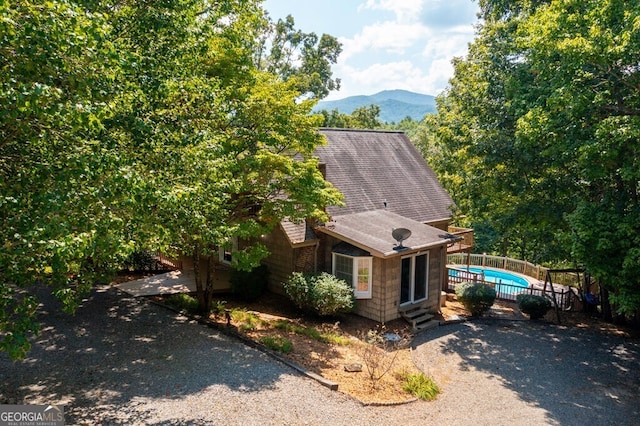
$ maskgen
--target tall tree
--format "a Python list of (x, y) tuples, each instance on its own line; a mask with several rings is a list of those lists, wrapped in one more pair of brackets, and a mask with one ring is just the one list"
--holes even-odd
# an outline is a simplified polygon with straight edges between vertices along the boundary
[(439, 100), (439, 116), (431, 134), (438, 147), (437, 169), (463, 209), (469, 212), (474, 225), (491, 229), (497, 240), (484, 247), (518, 254), (532, 260), (558, 262), (572, 259), (588, 268), (613, 295), (615, 306), (621, 312), (637, 312), (640, 287), (637, 279), (638, 215), (638, 84), (640, 77), (638, 63), (640, 10), (638, 1), (519, 0), (511, 1), (481, 0), (483, 23), (466, 59), (455, 60), (455, 75), (450, 88)]
[(325, 34), (319, 37), (313, 32), (307, 33), (295, 28), (295, 20), (290, 14), (284, 19), (279, 19), (276, 23), (267, 18), (262, 35), (259, 39), (259, 45), (254, 50), (255, 61), (259, 69), (281, 76), (285, 80), (296, 80), (297, 88), (303, 95), (318, 99), (325, 98), (331, 91), (340, 89), (340, 79), (333, 77), (331, 66), (337, 62), (338, 57), (342, 50), (342, 46), (335, 37)]
[(619, 314), (634, 315), (640, 311), (640, 205), (637, 198), (640, 188), (640, 57), (640, 1), (573, 1), (553, 2), (537, 9), (520, 30), (519, 39), (535, 77), (534, 83), (547, 85), (545, 102), (532, 105), (521, 119), (521, 138), (529, 140), (536, 139), (556, 156), (556, 164), (571, 176), (577, 204), (568, 214), (568, 221), (571, 226), (574, 254), (600, 281), (605, 289), (611, 291), (611, 300)]
[(0, 350), (7, 351), (11, 357), (22, 357), (29, 346), (27, 336), (38, 329), (35, 320), (36, 300), (23, 289), (34, 282), (48, 282), (69, 312), (77, 305), (77, 296), (102, 277), (104, 264), (125, 256), (132, 243), (120, 231), (127, 227), (131, 204), (117, 195), (129, 187), (127, 165), (117, 150), (103, 146), (100, 139), (104, 119), (113, 115), (116, 107), (111, 101), (113, 93), (112, 82), (118, 77), (119, 57), (111, 41), (110, 26), (103, 15), (89, 11), (72, 2), (18, 2), (0, 2), (0, 129), (0, 241)]
[[(258, 0), (235, 0), (218, 3), (196, 0), (172, 0), (161, 2), (135, 2), (65, 1), (44, 3), (24, 0), (0, 3), (0, 98), (4, 109), (0, 117), (0, 217), (3, 221), (0, 251), (0, 349), (18, 359), (29, 347), (28, 336), (38, 330), (35, 320), (36, 299), (28, 293), (30, 283), (48, 283), (70, 312), (76, 307), (80, 296), (137, 248), (176, 248), (187, 254), (205, 258), (236, 235), (251, 243), (286, 216), (294, 220), (322, 215), (324, 204), (339, 202), (339, 194), (324, 181), (311, 154), (321, 138), (316, 131), (317, 119), (310, 115), (311, 102), (299, 102), (299, 82), (256, 69), (254, 62), (256, 42), (264, 28), (264, 13)], [(233, 257), (240, 267), (251, 267), (266, 253), (259, 245), (247, 244), (245, 252)], [(204, 270), (198, 279), (202, 311), (208, 310), (211, 290), (210, 271)]]
[(567, 198), (563, 192), (569, 188), (563, 181), (566, 175), (550, 166), (553, 156), (548, 156), (535, 143), (527, 144), (518, 138), (518, 120), (528, 104), (539, 97), (541, 88), (531, 85), (530, 64), (522, 59), (522, 52), (516, 41), (516, 33), (521, 22), (532, 9), (532, 2), (488, 2), (482, 2), (484, 23), (480, 28), (476, 39), (470, 47), (467, 59), (454, 60), (455, 75), (447, 92), (438, 99), (439, 124), (434, 127), (440, 147), (431, 150), (443, 156), (433, 162), (461, 209), (468, 214), (469, 226), (486, 231), (479, 234), (478, 247), (484, 251), (496, 251), (537, 262), (568, 259), (569, 253), (562, 237), (567, 230), (563, 215)]

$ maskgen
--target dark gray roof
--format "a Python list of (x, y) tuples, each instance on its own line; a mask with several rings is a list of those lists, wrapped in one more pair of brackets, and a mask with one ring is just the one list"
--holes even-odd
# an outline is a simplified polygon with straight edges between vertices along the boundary
[[(368, 252), (377, 257), (387, 257), (404, 254), (450, 243), (452, 236), (446, 232), (439, 229), (385, 210), (374, 210), (369, 211), (333, 217), (333, 221), (326, 223), (324, 227), (318, 227), (318, 231), (326, 233)], [(406, 251), (397, 251), (397, 241), (391, 236), (394, 228), (405, 228), (411, 230), (411, 236), (402, 243)]]
[(332, 216), (336, 216), (384, 208), (384, 201), (387, 200), (387, 210), (419, 222), (431, 222), (450, 218), (453, 201), (443, 188), (432, 170), (425, 162), (420, 154), (403, 132), (339, 129), (321, 129), (320, 133), (326, 137), (327, 145), (319, 147), (316, 153), (322, 163), (326, 164), (326, 179), (344, 194), (346, 207), (330, 207), (326, 210)]

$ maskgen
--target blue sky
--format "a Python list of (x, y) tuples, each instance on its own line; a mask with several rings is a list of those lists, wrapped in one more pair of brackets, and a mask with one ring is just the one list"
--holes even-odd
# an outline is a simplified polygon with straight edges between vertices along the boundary
[(333, 66), (334, 76), (341, 78), (342, 84), (340, 91), (331, 93), (327, 100), (339, 99), (354, 95), (370, 95), (383, 90), (403, 89), (426, 94), (437, 95), (446, 87), (453, 72), (451, 61), (453, 57), (466, 55), (468, 43), (472, 41), (479, 8), (477, 0), (265, 0), (264, 7), (274, 20), (292, 15), (298, 29), (320, 35), (324, 33), (337, 37), (344, 47), (337, 64)]

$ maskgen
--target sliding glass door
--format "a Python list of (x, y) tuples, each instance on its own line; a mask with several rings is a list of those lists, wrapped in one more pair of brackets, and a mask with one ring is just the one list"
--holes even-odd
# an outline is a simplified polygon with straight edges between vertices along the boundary
[(426, 300), (428, 295), (428, 269), (429, 259), (428, 252), (424, 254), (406, 256), (401, 259), (401, 279), (400, 304), (414, 303)]

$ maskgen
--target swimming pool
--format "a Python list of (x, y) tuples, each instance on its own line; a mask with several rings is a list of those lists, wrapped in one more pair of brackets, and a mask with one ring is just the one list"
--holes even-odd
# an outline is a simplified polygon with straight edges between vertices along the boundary
[(452, 277), (464, 277), (466, 271), (478, 274), (484, 274), (484, 280), (496, 284), (496, 290), (498, 293), (515, 294), (520, 292), (520, 289), (529, 287), (529, 282), (525, 279), (517, 275), (505, 271), (493, 269), (487, 269), (479, 267), (461, 267), (460, 270), (450, 269), (448, 274)]

